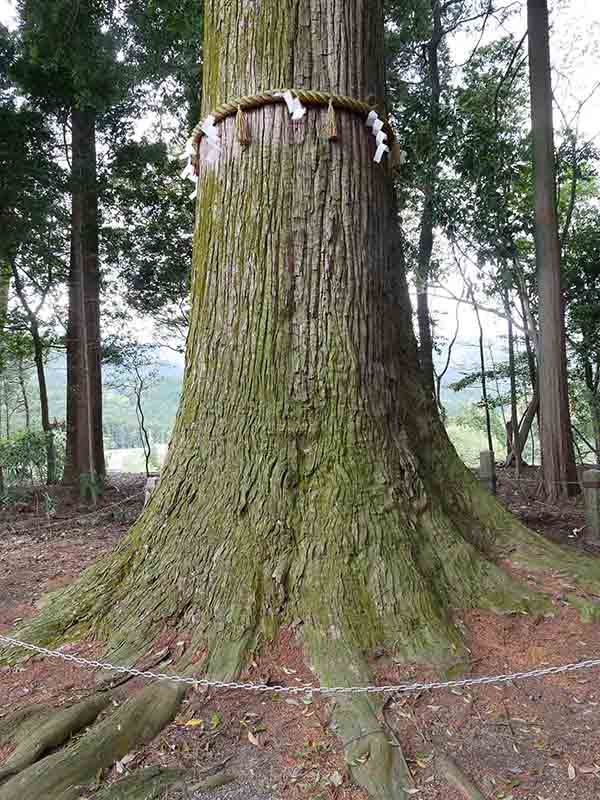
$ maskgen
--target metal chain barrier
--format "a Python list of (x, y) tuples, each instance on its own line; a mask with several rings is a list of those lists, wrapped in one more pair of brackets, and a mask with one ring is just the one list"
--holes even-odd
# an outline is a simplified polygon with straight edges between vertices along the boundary
[(500, 685), (519, 680), (539, 678), (586, 669), (600, 667), (600, 659), (592, 659), (564, 665), (535, 669), (530, 671), (438, 682), (374, 686), (324, 687), (307, 684), (295, 686), (272, 685), (251, 683), (218, 681), (139, 670), (130, 666), (120, 666), (109, 663), (84, 658), (24, 642), (20, 640), (0, 634), (0, 641), (12, 648), (22, 648), (39, 654), (73, 663), (86, 668), (103, 670), (151, 680), (165, 681), (210, 689), (238, 690), (262, 693), (338, 695), (383, 694), (397, 694), (485, 685)]

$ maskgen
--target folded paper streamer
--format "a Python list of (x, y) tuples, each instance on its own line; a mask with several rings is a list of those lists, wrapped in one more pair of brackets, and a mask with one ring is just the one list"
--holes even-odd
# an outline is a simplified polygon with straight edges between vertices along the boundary
[[(220, 137), (215, 122), (217, 121), (213, 115), (209, 115), (200, 125), (200, 129), (207, 141), (208, 145), (208, 152), (206, 157), (207, 163), (212, 164), (217, 160), (221, 152)], [(187, 161), (186, 166), (181, 174), (182, 179), (187, 178), (195, 184), (195, 188), (189, 197), (192, 200), (197, 197), (197, 167), (194, 161), (195, 156), (194, 141), (193, 136), (186, 144), (185, 149), (180, 158)]]
[(366, 126), (371, 128), (376, 141), (376, 151), (374, 157), (374, 161), (377, 163), (381, 163), (384, 154), (390, 152), (390, 148), (386, 143), (388, 139), (387, 134), (383, 131), (384, 123), (379, 117), (376, 111), (373, 110), (369, 112), (366, 121)]
[[(221, 142), (217, 125), (230, 116), (236, 115), (236, 132), (240, 144), (244, 149), (251, 144), (250, 130), (245, 116), (247, 112), (272, 104), (284, 102), (293, 121), (300, 121), (306, 114), (306, 106), (327, 108), (327, 117), (323, 132), (328, 141), (337, 141), (339, 136), (336, 118), (336, 109), (360, 115), (375, 138), (376, 147), (374, 157), (375, 163), (380, 163), (387, 152), (392, 167), (397, 167), (405, 163), (408, 155), (401, 147), (389, 122), (382, 119), (369, 103), (349, 97), (307, 89), (283, 89), (279, 90), (266, 90), (259, 94), (245, 96), (223, 103), (196, 126), (181, 158), (188, 163), (182, 174), (182, 178), (197, 179), (199, 164), (199, 150), (201, 139), (206, 137), (208, 145), (203, 158), (207, 164), (215, 163), (221, 153)], [(195, 191), (191, 197), (197, 196)]]
[(193, 140), (190, 138), (186, 144), (184, 151), (179, 157), (180, 160), (188, 162), (181, 174), (181, 178), (184, 179), (188, 178), (196, 187), (193, 192), (189, 196), (190, 199), (195, 199), (197, 195), (197, 172), (193, 159), (194, 159), (194, 147)]
[(304, 117), (306, 113), (306, 109), (298, 98), (293, 95), (291, 91), (287, 90), (283, 93), (279, 92), (275, 93), (275, 97), (283, 97), (293, 121), (298, 121)]
[(213, 164), (218, 158), (221, 152), (220, 140), (218, 131), (215, 124), (216, 120), (213, 115), (209, 115), (201, 124), (200, 129), (207, 139), (209, 147), (206, 160), (208, 164)]

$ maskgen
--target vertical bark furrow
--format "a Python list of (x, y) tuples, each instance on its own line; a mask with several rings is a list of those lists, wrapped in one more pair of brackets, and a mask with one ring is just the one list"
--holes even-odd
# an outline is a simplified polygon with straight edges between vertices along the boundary
[[(322, 133), (326, 110), (311, 108), (299, 123), (292, 122), (285, 106), (269, 106), (246, 114), (253, 143), (242, 149), (232, 117), (219, 124), (222, 150), (215, 164), (208, 160), (208, 142), (201, 142), (199, 190), (195, 224), (191, 322), (182, 399), (162, 479), (143, 515), (110, 558), (93, 567), (74, 590), (70, 590), (32, 624), (50, 636), (57, 633), (56, 608), (70, 605), (61, 624), (109, 635), (116, 646), (142, 647), (165, 627), (190, 629), (206, 654), (207, 674), (222, 677), (237, 674), (249, 649), (290, 620), (304, 619), (307, 631), (333, 631), (351, 647), (363, 650), (385, 644), (406, 655), (453, 656), (457, 638), (447, 617), (450, 606), (471, 604), (496, 578), (477, 549), (491, 538), (490, 508), (480, 530), (474, 530), (472, 509), (478, 496), (433, 416), (420, 379), (389, 167), (373, 163), (374, 139), (357, 115), (337, 112), (338, 142), (329, 142)], [(352, 0), (301, 0), (225, 3), (209, 0), (205, 6), (207, 31), (205, 112), (229, 96), (282, 84), (305, 84), (360, 96), (383, 96), (381, 4)], [(294, 58), (288, 58), (288, 37), (295, 33)]]

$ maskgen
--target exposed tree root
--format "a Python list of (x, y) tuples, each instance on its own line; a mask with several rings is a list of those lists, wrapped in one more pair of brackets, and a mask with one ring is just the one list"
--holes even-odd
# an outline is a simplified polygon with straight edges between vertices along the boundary
[(0, 746), (7, 744), (11, 744), (15, 746), (32, 732), (40, 727), (54, 713), (50, 708), (43, 706), (31, 705), (17, 710), (0, 719)]
[(368, 791), (370, 797), (374, 800), (402, 800), (410, 795), (405, 791), (414, 787), (413, 780), (405, 760), (399, 743), (392, 732), (383, 727), (378, 717), (381, 705), (363, 695), (352, 697), (345, 697), (337, 700), (333, 718), (335, 727), (344, 744), (345, 761), (349, 764), (354, 780)]
[[(393, 446), (383, 439), (372, 445), (386, 466), (380, 472), (369, 453), (354, 446), (323, 469), (305, 467), (305, 479), (286, 484), (288, 463), (281, 464), (278, 445), (266, 453), (248, 453), (235, 462), (241, 473), (223, 483), (223, 464), (204, 465), (202, 492), (195, 484), (173, 495), (166, 480), (138, 522), (113, 553), (86, 571), (77, 584), (58, 595), (18, 632), (23, 639), (48, 645), (90, 633), (109, 640), (109, 660), (133, 663), (166, 628), (193, 636), (181, 668), (201, 671), (210, 679), (236, 678), (256, 650), (273, 640), (279, 626), (301, 620), (311, 666), (325, 686), (374, 683), (364, 655), (383, 645), (400, 658), (447, 666), (463, 659), (461, 632), (452, 624), (451, 609), (484, 606), (500, 610), (530, 610), (538, 602), (534, 592), (513, 580), (493, 561), (494, 544), (509, 545), (526, 564), (538, 560), (541, 568), (573, 569), (582, 582), (600, 584), (599, 562), (575, 556), (527, 531), (472, 479), (455, 458), (421, 470), (432, 477), (423, 484), (411, 459), (396, 465)], [(76, 786), (93, 780), (99, 771), (157, 734), (175, 713), (184, 692), (171, 684), (147, 688), (71, 745), (26, 768), (0, 788), (0, 800), (21, 800), (25, 797), (65, 800), (78, 797)], [(381, 721), (381, 698), (377, 695), (338, 695), (333, 720), (355, 780), (366, 788), (373, 800), (396, 800), (407, 796), (413, 782), (397, 741)], [(256, 497), (238, 497), (239, 487), (248, 484), (248, 469)], [(205, 655), (202, 665), (193, 660), (201, 650)], [(164, 556), (167, 540), (171, 555)]]
[(54, 715), (22, 741), (8, 758), (0, 771), (0, 782), (11, 776), (15, 775), (37, 761), (50, 751), (62, 745), (74, 734), (93, 723), (102, 710), (110, 703), (110, 696), (106, 695), (95, 695), (71, 707), (60, 711)]
[(166, 787), (174, 787), (183, 780), (191, 773), (182, 769), (162, 769), (158, 767), (149, 767), (138, 771), (99, 791), (96, 796), (96, 800), (162, 800)]
[[(73, 744), (46, 757), (11, 778), (0, 790), (0, 800), (22, 800), (26, 798), (43, 798), (47, 800), (76, 800), (80, 795), (80, 786), (94, 779), (99, 770), (109, 767), (115, 762), (137, 747), (151, 740), (166, 725), (173, 719), (184, 695), (184, 689), (171, 683), (148, 686), (138, 694), (127, 701), (117, 710), (83, 735)], [(102, 696), (102, 702), (106, 703), (106, 696)]]
[(440, 753), (436, 755), (435, 764), (436, 769), (439, 775), (445, 779), (450, 785), (459, 790), (466, 800), (485, 800), (484, 795), (474, 783), (453, 760), (446, 754)]
[[(335, 695), (336, 703), (332, 720), (332, 728), (343, 742), (345, 759), (356, 782), (367, 790), (372, 800), (402, 800), (409, 797), (406, 790), (414, 787), (413, 780), (396, 737), (381, 721), (383, 703), (378, 695)], [(309, 637), (312, 661), (315, 670), (325, 685), (365, 685), (372, 681), (372, 675), (359, 653), (340, 640), (331, 639), (316, 633)]]
[(162, 769), (158, 767), (150, 767), (138, 771), (110, 786), (105, 788), (97, 794), (96, 800), (162, 800), (165, 796), (164, 791), (168, 788), (175, 789), (182, 785), (189, 791), (195, 792), (212, 790), (231, 782), (236, 779), (230, 772), (222, 772), (200, 780), (195, 779), (193, 773), (188, 770), (174, 769)]

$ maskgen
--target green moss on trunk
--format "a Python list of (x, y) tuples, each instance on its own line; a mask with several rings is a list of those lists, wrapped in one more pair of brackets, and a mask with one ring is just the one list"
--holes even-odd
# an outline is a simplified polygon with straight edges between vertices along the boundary
[[(528, 533), (477, 484), (452, 449), (421, 382), (402, 258), (392, 177), (386, 165), (373, 164), (374, 140), (356, 115), (338, 113), (338, 142), (321, 141), (326, 109), (311, 109), (300, 123), (292, 124), (284, 106), (270, 106), (247, 115), (253, 144), (244, 150), (236, 139), (234, 117), (218, 125), (223, 148), (216, 164), (208, 164), (202, 144), (192, 283), (192, 308), (183, 393), (171, 446), (159, 485), (141, 517), (116, 548), (22, 627), (22, 638), (53, 644), (89, 633), (108, 639), (111, 657), (129, 661), (165, 631), (193, 633), (189, 656), (205, 653), (198, 670), (219, 680), (235, 677), (257, 649), (271, 641), (281, 625), (299, 622), (313, 669), (325, 685), (370, 682), (364, 654), (382, 645), (405, 658), (454, 665), (461, 655), (461, 635), (451, 622), (452, 608), (479, 606), (526, 609), (533, 600), (495, 565), (493, 558), (510, 543), (522, 558), (556, 559), (559, 552)], [(276, 85), (302, 85), (362, 97), (383, 95), (383, 4), (344, 0), (228, 4), (206, 1), (205, 110), (230, 97)], [(369, 737), (354, 767), (355, 776), (379, 800), (402, 799), (408, 778), (401, 754), (381, 737)], [(341, 703), (336, 718), (345, 742), (369, 730), (380, 713), (377, 704), (363, 699)]]

